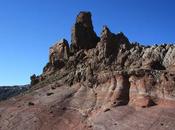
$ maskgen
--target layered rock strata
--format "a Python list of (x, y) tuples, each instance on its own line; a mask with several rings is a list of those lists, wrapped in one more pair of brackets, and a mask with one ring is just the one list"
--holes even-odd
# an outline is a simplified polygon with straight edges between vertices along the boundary
[(129, 130), (133, 129), (138, 130), (174, 130), (175, 126), (174, 119), (175, 121), (175, 46), (172, 44), (167, 44), (148, 46), (141, 45), (138, 43), (131, 43), (125, 35), (121, 32), (116, 34), (111, 32), (107, 26), (103, 27), (100, 38), (96, 35), (93, 29), (92, 21), (90, 12), (80, 12), (76, 19), (75, 25), (73, 26), (70, 47), (67, 41), (64, 39), (52, 46), (49, 51), (49, 61), (44, 68), (42, 74), (38, 76), (34, 75), (31, 78), (31, 83), (32, 87), (24, 94), (4, 102), (0, 103), (0, 129), (5, 130), (60, 130)]
[(38, 84), (41, 84), (47, 80), (52, 81), (52, 80), (61, 82), (63, 84), (67, 84), (71, 86), (77, 83), (80, 83), (95, 90), (97, 95), (104, 95), (101, 97), (105, 97), (106, 103), (102, 103), (111, 106), (126, 105), (128, 104), (142, 107), (146, 107), (158, 104), (162, 100), (175, 100), (175, 72), (174, 68), (175, 58), (174, 59), (175, 51), (175, 46), (171, 44), (167, 45), (168, 44), (149, 46), (144, 46), (137, 43), (131, 43), (125, 35), (121, 32), (117, 34), (111, 32), (109, 28), (106, 26), (103, 27), (100, 38), (97, 37), (93, 29), (92, 21), (90, 12), (80, 12), (76, 19), (76, 22), (73, 28), (72, 33), (71, 47), (70, 49), (68, 43), (65, 39), (57, 43), (50, 48), (49, 62), (44, 69), (44, 73), (40, 76), (41, 82)]

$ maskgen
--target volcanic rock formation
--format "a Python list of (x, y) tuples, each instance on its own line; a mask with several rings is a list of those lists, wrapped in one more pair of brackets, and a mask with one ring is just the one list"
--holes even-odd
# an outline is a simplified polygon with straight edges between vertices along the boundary
[(91, 13), (89, 12), (80, 12), (76, 19), (76, 22), (72, 29), (72, 35), (71, 35), (72, 37), (71, 42), (72, 42), (71, 46), (71, 50), (73, 53), (78, 51), (82, 49), (90, 49), (96, 47), (96, 45), (99, 39), (93, 29), (93, 27), (91, 17)]
[(50, 48), (49, 57), (49, 62), (52, 64), (58, 60), (68, 60), (69, 52), (69, 46), (67, 40), (63, 39), (57, 43), (52, 47)]
[[(60, 41), (50, 48), (49, 61), (44, 68), (42, 74), (38, 76), (32, 76), (31, 79), (32, 88), (26, 94), (15, 98), (16, 104), (12, 99), (3, 104), (13, 104), (13, 109), (7, 105), (3, 106), (0, 110), (0, 127), (4, 130), (21, 129), (35, 130), (39, 129), (44, 130), (48, 130), (52, 129), (57, 130), (89, 130), (114, 130), (118, 129), (123, 130), (128, 130), (132, 129), (139, 130), (153, 130), (157, 129), (162, 130), (173, 130), (175, 127), (175, 109), (175, 46), (172, 44), (166, 45), (168, 44), (149, 46), (144, 46), (137, 43), (131, 43), (125, 35), (121, 32), (117, 34), (111, 32), (107, 26), (103, 27), (100, 38), (94, 33), (90, 12), (80, 12), (76, 19), (76, 22), (72, 30), (72, 36), (70, 48), (68, 43), (65, 39)], [(10, 118), (12, 114), (14, 118)]]

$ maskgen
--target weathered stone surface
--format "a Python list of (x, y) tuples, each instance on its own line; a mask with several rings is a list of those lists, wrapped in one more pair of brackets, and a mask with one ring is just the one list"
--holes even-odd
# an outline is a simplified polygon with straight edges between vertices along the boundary
[[(111, 32), (107, 26), (104, 26), (99, 41), (93, 30), (91, 18), (91, 14), (87, 12), (81, 12), (77, 17), (75, 26), (73, 27), (71, 52), (69, 53), (68, 44), (65, 44), (65, 41), (55, 45), (50, 49), (50, 58), (49, 62), (44, 69), (44, 73), (39, 76), (32, 76), (32, 87), (29, 92), (13, 99), (0, 104), (0, 129), (7, 130), (12, 130), (16, 129), (23, 130), (35, 130), (39, 129), (46, 130), (54, 129), (81, 130), (104, 130), (117, 130), (130, 130), (131, 128), (137, 130), (156, 130), (173, 130), (175, 127), (174, 119), (175, 121), (175, 88), (174, 51), (175, 45), (165, 45), (144, 46), (137, 43), (130, 43), (127, 37), (122, 33), (115, 34)], [(28, 102), (34, 103), (34, 105), (28, 106)]]
[(69, 56), (69, 45), (67, 41), (68, 40), (63, 39), (62, 40), (55, 44), (54, 46), (50, 47), (49, 54), (49, 61), (52, 65), (59, 60), (68, 60)]
[[(169, 75), (170, 71), (174, 71), (174, 46), (165, 44), (164, 45), (144, 46), (137, 43), (130, 43), (127, 37), (123, 33), (113, 34), (107, 26), (104, 26), (97, 46), (92, 42), (94, 46), (90, 47), (87, 46), (89, 41), (88, 39), (84, 39), (84, 36), (91, 32), (94, 34), (93, 27), (91, 19), (91, 14), (88, 12), (81, 12), (77, 17), (75, 26), (82, 26), (79, 28), (86, 28), (87, 30), (81, 33), (81, 29), (76, 32), (84, 35), (82, 36), (78, 35), (73, 31), (73, 39), (72, 45), (76, 45), (77, 49), (73, 54), (69, 55), (69, 51), (67, 42), (63, 41), (58, 44), (54, 45), (50, 50), (50, 62), (46, 67), (47, 73), (44, 73), (44, 77), (50, 81), (53, 73), (55, 74), (56, 79), (53, 81), (59, 80), (63, 84), (67, 84), (71, 86), (77, 83), (83, 83), (86, 87), (95, 88), (97, 87), (96, 97), (99, 104), (97, 107), (101, 105), (105, 104), (104, 107), (112, 106), (112, 104), (115, 106), (126, 104), (129, 102), (130, 105), (142, 107), (148, 107), (153, 105), (158, 104), (158, 100), (167, 100), (171, 99), (174, 100), (174, 96), (173, 96), (175, 88), (172, 87), (174, 83), (174, 79), (168, 80), (168, 86), (166, 85), (163, 86), (162, 83), (166, 82), (166, 79), (173, 77), (168, 75), (167, 78), (160, 78), (165, 72)], [(170, 98), (166, 98), (164, 91), (159, 89), (166, 89), (170, 87), (172, 90), (172, 94), (169, 93)], [(79, 37), (86, 41), (75, 41)], [(56, 54), (57, 56), (56, 61), (51, 55)], [(95, 41), (96, 37), (89, 37)], [(105, 97), (107, 101), (102, 100), (100, 99)], [(102, 89), (107, 90), (104, 94)], [(59, 62), (65, 60), (67, 62)]]
[[(129, 104), (133, 106), (143, 107), (147, 107), (158, 104), (158, 100), (167, 100), (171, 99), (174, 100), (174, 97), (169, 95), (171, 97), (161, 96), (165, 94), (165, 93), (158, 89), (161, 85), (165, 90), (169, 87), (172, 89), (172, 93), (174, 94), (174, 87), (170, 87), (174, 84), (174, 79), (168, 81), (169, 86), (165, 85), (163, 87), (162, 84), (167, 80), (159, 77), (164, 74), (165, 68), (168, 74), (169, 73), (168, 69), (172, 71), (174, 70), (173, 53), (174, 45), (157, 45), (149, 47), (150, 46), (143, 46), (136, 43), (130, 43), (126, 36), (122, 33), (115, 34), (111, 32), (107, 26), (104, 26), (101, 35), (100, 40), (95, 48), (87, 50), (87, 48), (82, 49), (71, 55), (64, 67), (63, 64), (62, 73), (64, 70), (66, 77), (62, 81), (66, 84), (72, 85), (78, 82), (80, 82), (87, 86), (91, 88), (97, 87), (97, 105), (97, 109), (100, 105), (104, 104), (104, 109), (112, 106), (116, 106), (130, 103)], [(80, 23), (84, 26), (93, 29), (90, 18), (90, 14), (80, 13), (77, 19), (77, 23)], [(107, 72), (112, 72), (106, 77), (99, 79), (99, 74), (103, 75), (103, 74)], [(112, 74), (118, 71), (121, 76)], [(98, 87), (101, 84), (105, 84), (104, 87)], [(111, 79), (111, 83), (104, 83)], [(103, 93), (102, 89), (106, 89), (106, 93)], [(103, 97), (106, 97), (106, 101), (102, 100)], [(104, 88), (107, 86), (112, 86), (108, 88)], [(99, 73), (100, 71), (105, 72), (103, 73)], [(124, 72), (126, 68), (128, 71)], [(84, 19), (84, 15), (86, 16)]]
[(67, 40), (66, 39), (62, 39), (51, 47), (50, 46), (49, 53), (49, 61), (43, 69), (44, 76), (45, 75), (49, 74), (63, 67), (68, 60), (70, 55), (69, 45)]
[(167, 45), (166, 49), (167, 47), (167, 53), (166, 53), (164, 58), (163, 61), (164, 66), (167, 67), (172, 65), (175, 64), (175, 46), (173, 46)]
[(104, 26), (101, 34), (100, 41), (97, 45), (97, 49), (99, 54), (97, 55), (99, 55), (99, 59), (106, 58), (107, 58), (114, 55), (115, 57), (118, 50), (119, 44), (117, 42), (116, 35), (110, 32), (109, 28), (106, 26)]
[[(86, 130), (110, 129), (112, 130), (121, 129), (131, 130), (131, 127), (137, 130), (141, 129), (146, 130), (149, 128), (153, 129), (165, 129), (172, 130), (175, 126), (174, 122), (175, 118), (174, 110), (175, 106), (173, 92), (175, 83), (169, 83), (168, 81), (174, 79), (175, 74), (169, 73), (159, 74), (158, 80), (154, 77), (155, 75), (150, 76), (150, 72), (143, 71), (141, 70), (129, 72), (128, 76), (123, 72), (114, 72), (113, 74), (109, 72), (99, 72), (97, 80), (98, 83), (93, 87), (88, 87), (85, 82), (75, 83), (70, 87), (66, 85), (62, 85), (62, 80), (58, 80), (55, 82), (47, 83), (36, 89), (37, 86), (33, 86), (33, 90), (22, 96), (15, 97), (13, 100), (9, 100), (0, 103), (0, 125), (2, 130), (10, 130), (17, 129), (21, 130), (24, 128), (27, 130), (35, 130), (40, 129), (44, 130), (57, 129), (80, 130)], [(54, 93), (53, 95), (47, 96), (48, 93)], [(30, 101), (33, 105), (28, 105)], [(122, 124), (128, 124), (126, 126)], [(153, 107), (146, 108), (150, 106)], [(138, 109), (137, 107), (142, 107)]]
[(73, 53), (76, 52), (81, 49), (88, 49), (95, 48), (97, 43), (99, 39), (93, 29), (93, 27), (91, 17), (91, 13), (89, 12), (80, 12), (77, 17), (76, 20), (76, 22), (72, 29), (71, 44), (71, 49)]
[(156, 69), (161, 70), (165, 69), (165, 68), (162, 63), (163, 61), (164, 55), (166, 51), (166, 49), (164, 47), (160, 46), (152, 46), (152, 47), (144, 49), (144, 53), (142, 57), (142, 65), (144, 68), (151, 69)]

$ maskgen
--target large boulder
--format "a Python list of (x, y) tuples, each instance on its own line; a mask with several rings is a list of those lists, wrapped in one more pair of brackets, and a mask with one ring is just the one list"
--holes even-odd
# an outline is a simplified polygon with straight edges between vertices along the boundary
[(65, 64), (65, 62), (67, 62), (69, 58), (69, 45), (67, 40), (66, 39), (62, 39), (51, 47), (50, 46), (49, 53), (49, 61), (43, 69), (43, 73), (46, 75), (51, 73), (58, 69), (62, 68)]
[(50, 47), (49, 54), (49, 61), (52, 65), (53, 64), (57, 61), (60, 60), (68, 60), (69, 56), (69, 45), (67, 41), (68, 40), (62, 39), (61, 41), (57, 42), (54, 46)]
[(89, 12), (80, 12), (77, 17), (76, 20), (76, 22), (72, 29), (71, 41), (72, 45), (71, 43), (71, 49), (73, 53), (74, 53), (81, 49), (88, 49), (95, 48), (97, 43), (99, 40), (99, 39), (93, 29), (93, 27), (91, 17), (91, 13)]

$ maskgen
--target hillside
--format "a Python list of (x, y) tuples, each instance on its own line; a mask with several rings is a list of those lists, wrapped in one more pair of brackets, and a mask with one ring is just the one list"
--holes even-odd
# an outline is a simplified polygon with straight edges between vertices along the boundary
[(5, 100), (9, 98), (17, 95), (27, 90), (28, 90), (29, 86), (30, 85), (25, 85), (23, 86), (0, 86), (0, 101), (3, 100)]
[(90, 130), (163, 130), (174, 130), (175, 126), (175, 46), (172, 44), (166, 44), (150, 46), (145, 46), (138, 43), (131, 43), (127, 37), (121, 32), (116, 34), (111, 32), (107, 26), (104, 26), (100, 38), (94, 31), (90, 12), (80, 12), (77, 16), (76, 21), (72, 29), (71, 40), (70, 47), (67, 39), (62, 39), (49, 49), (49, 61), (44, 68), (42, 74), (38, 76), (35, 75), (31, 76), (31, 88), (23, 94), (7, 100), (0, 103), (0, 129), (5, 130)]

